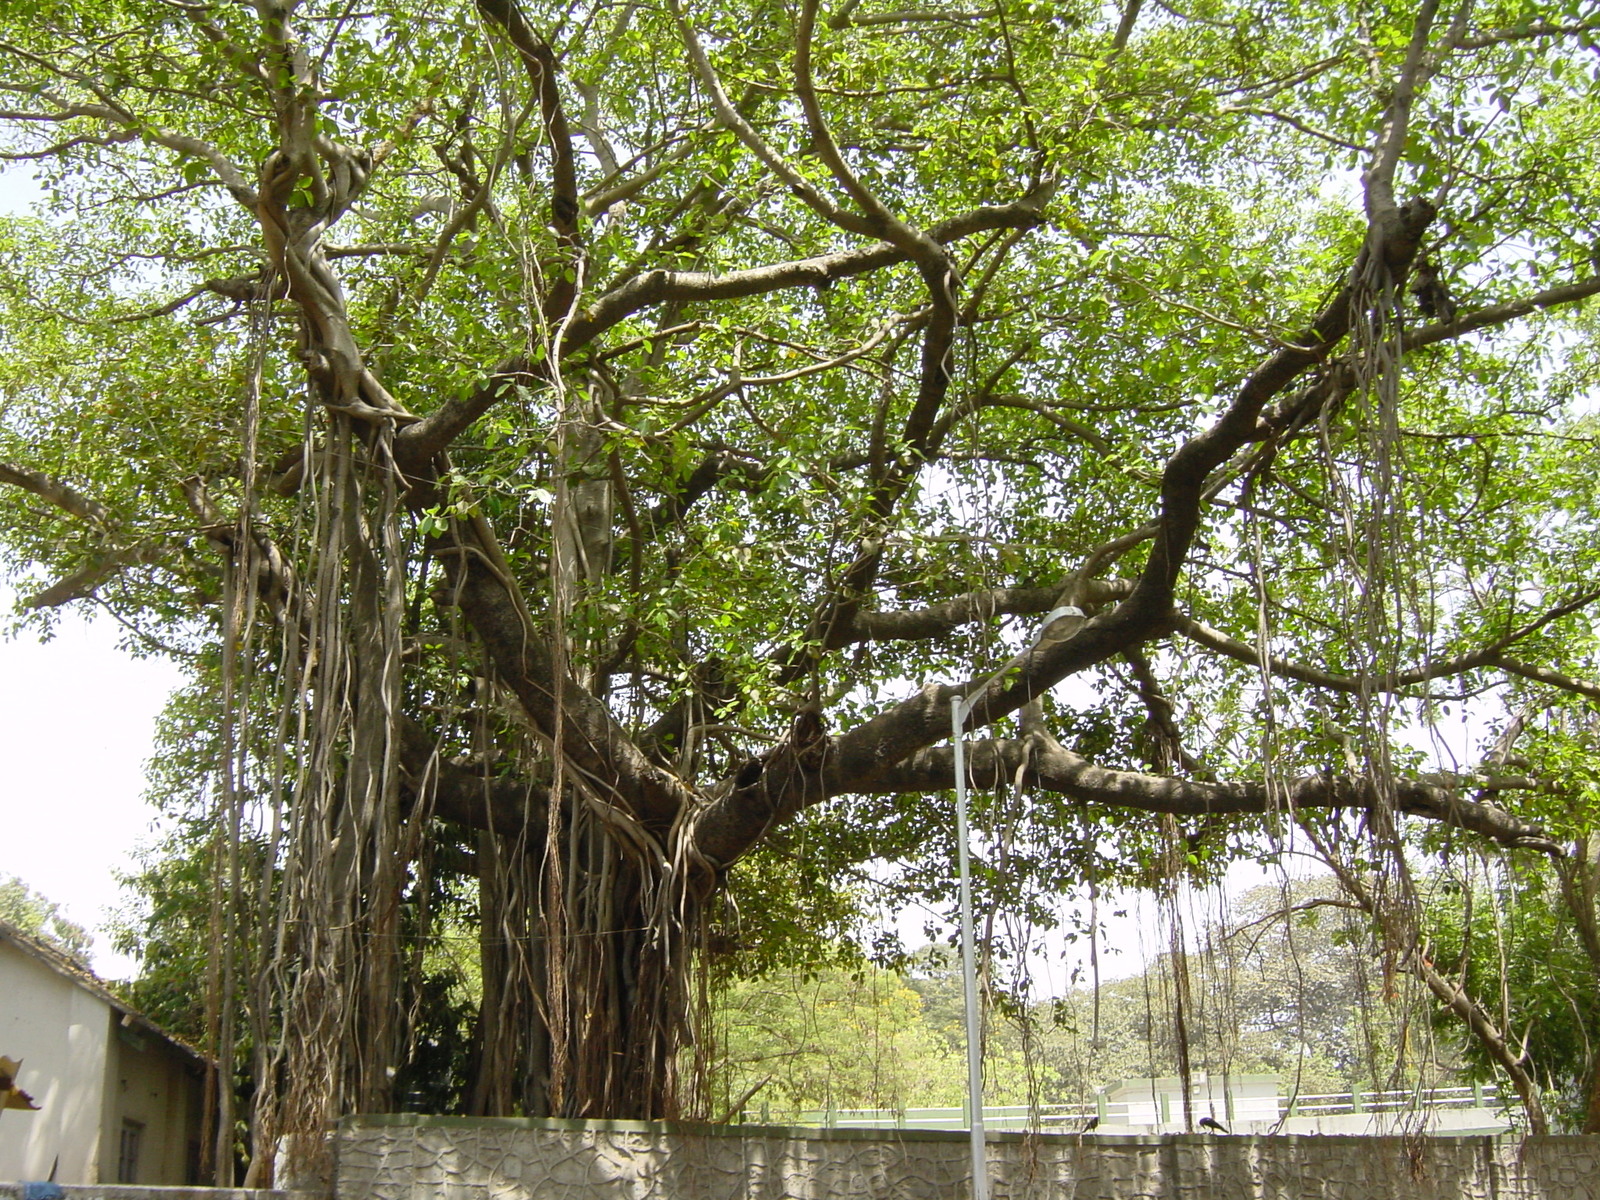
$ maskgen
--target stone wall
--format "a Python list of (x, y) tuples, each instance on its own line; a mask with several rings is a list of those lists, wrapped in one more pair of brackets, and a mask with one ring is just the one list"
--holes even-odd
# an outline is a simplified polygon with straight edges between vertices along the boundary
[[(788, 1200), (963, 1200), (969, 1193), (969, 1144), (966, 1132), (789, 1129), (606, 1122), (389, 1116), (346, 1118), (334, 1135), (338, 1200)], [(1600, 1136), (1501, 1139), (1481, 1137), (1235, 1136), (991, 1135), (988, 1149), (992, 1200), (1383, 1200), (1600, 1200)]]

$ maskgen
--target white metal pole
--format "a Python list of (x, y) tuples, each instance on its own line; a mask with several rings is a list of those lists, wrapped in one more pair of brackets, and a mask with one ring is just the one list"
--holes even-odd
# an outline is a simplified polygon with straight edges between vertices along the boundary
[(969, 861), (967, 795), (963, 727), (968, 710), (964, 697), (954, 697), (952, 701), (952, 730), (957, 806), (957, 845), (964, 998), (968, 1069), (968, 1100), (970, 1120), (972, 1170), (972, 1200), (989, 1200), (982, 1096), (980, 1022), (977, 994)]

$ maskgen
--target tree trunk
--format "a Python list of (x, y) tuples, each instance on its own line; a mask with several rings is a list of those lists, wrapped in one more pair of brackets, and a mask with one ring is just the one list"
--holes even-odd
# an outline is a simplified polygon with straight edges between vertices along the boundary
[(654, 1119), (682, 1116), (678, 1056), (690, 1035), (691, 1019), (684, 969), (692, 956), (698, 924), (676, 888), (611, 839), (598, 820), (579, 809), (562, 841), (565, 885), (555, 897), (547, 886), (545, 846), (518, 846), (515, 839), (487, 833), (480, 837), (482, 1003), (475, 1031), (473, 1062), (464, 1105), (470, 1114)]

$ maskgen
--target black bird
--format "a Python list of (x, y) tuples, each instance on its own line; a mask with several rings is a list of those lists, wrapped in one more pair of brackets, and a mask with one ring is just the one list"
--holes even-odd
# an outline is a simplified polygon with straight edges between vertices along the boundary
[(1200, 1119), (1198, 1123), (1201, 1127), (1225, 1134), (1229, 1133), (1229, 1130), (1221, 1123), (1212, 1117), (1206, 1116)]
[(1096, 1115), (1088, 1119), (1081, 1128), (1080, 1133), (1088, 1133), (1094, 1131), (1099, 1126), (1099, 1117)]

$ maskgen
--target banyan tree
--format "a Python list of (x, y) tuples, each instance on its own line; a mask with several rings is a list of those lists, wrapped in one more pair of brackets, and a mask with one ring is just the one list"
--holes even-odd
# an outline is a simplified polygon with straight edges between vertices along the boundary
[(974, 699), (965, 732), (987, 904), (1133, 881), (1170, 885), (1298, 831), (1335, 865), (1396, 972), (1438, 997), (1542, 1120), (1540, 1078), (1498, 1006), (1435, 959), (1407, 882), (1420, 853), (1498, 855), (1555, 871), (1600, 982), (1590, 795), (1596, 668), (1595, 350), (1600, 124), (1592, 4), (1546, 3), (943, 3), (464, 0), (22, 0), (0, 14), (0, 113), (11, 213), (0, 226), (0, 524), (23, 621), (46, 626), (60, 605), (103, 605), (142, 647), (187, 656), (197, 681), (167, 752), (168, 778), (213, 839), (205, 930), (209, 1037), (250, 1079), (216, 1088), (223, 1172), (233, 1120), (249, 1119), (260, 1179), (277, 1139), (343, 1112), (391, 1110), (424, 1087), (440, 947), (470, 961), (463, 1038), (442, 1102), (466, 1113), (636, 1117), (716, 1114), (696, 1085), (715, 1043), (697, 1032), (710, 972), (846, 929), (861, 887), (949, 901), (953, 697)]

